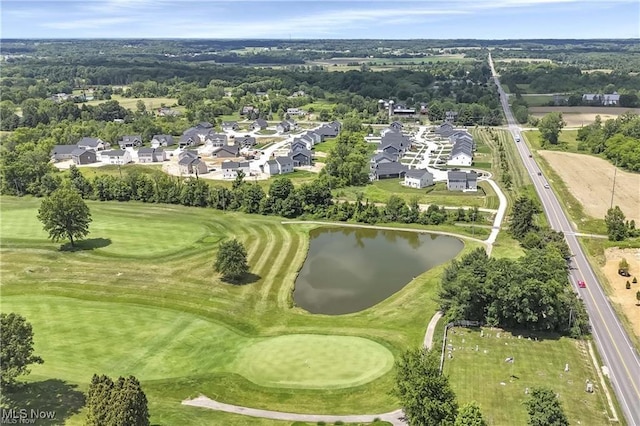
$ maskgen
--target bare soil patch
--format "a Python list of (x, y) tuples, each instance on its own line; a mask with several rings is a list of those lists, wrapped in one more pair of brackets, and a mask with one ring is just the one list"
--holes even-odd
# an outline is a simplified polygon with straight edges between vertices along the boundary
[[(611, 202), (611, 196), (615, 166), (603, 159), (589, 155), (551, 151), (539, 151), (540, 154), (560, 176), (571, 192), (583, 206), (587, 214), (595, 218), (604, 218)], [(620, 206), (627, 218), (640, 222), (640, 174), (631, 173), (618, 169), (616, 176), (615, 193), (613, 204)]]
[[(602, 268), (611, 286), (610, 299), (613, 303), (618, 305), (629, 321), (636, 336), (640, 337), (640, 306), (637, 305), (636, 292), (640, 290), (640, 284), (635, 284), (631, 283), (634, 276), (640, 278), (640, 249), (631, 249), (609, 248), (605, 250), (606, 263)], [(622, 257), (626, 259), (630, 266), (629, 271), (632, 277), (624, 277), (618, 274), (618, 264)], [(631, 284), (631, 289), (626, 289), (626, 285), (627, 279)]]

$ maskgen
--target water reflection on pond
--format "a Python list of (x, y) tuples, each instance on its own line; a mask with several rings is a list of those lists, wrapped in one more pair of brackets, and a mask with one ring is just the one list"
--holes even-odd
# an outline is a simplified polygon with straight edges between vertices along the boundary
[(377, 304), (401, 289), (415, 277), (430, 269), (455, 257), (463, 247), (462, 241), (453, 237), (434, 234), (346, 227), (330, 228), (322, 228), (311, 230), (310, 247), (305, 261), (296, 281), (293, 295), (296, 305), (310, 312), (335, 315), (356, 312)]

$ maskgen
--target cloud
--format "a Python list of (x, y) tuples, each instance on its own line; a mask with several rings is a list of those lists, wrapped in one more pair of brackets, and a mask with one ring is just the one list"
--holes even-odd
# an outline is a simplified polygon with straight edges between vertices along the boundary
[(78, 19), (54, 22), (45, 22), (41, 24), (44, 27), (53, 29), (64, 30), (93, 29), (98, 29), (101, 27), (109, 27), (132, 22), (132, 19), (124, 17), (114, 17), (110, 18), (96, 18)]

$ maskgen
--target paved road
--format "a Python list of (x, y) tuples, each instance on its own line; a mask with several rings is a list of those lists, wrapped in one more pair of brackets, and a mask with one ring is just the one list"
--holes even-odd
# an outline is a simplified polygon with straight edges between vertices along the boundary
[[(570, 279), (575, 290), (583, 300), (589, 313), (593, 336), (604, 364), (608, 367), (610, 379), (624, 416), (629, 425), (640, 426), (640, 355), (636, 351), (612, 308), (585, 255), (575, 235), (575, 231), (552, 190), (545, 186), (547, 182), (544, 175), (537, 175), (540, 170), (534, 159), (529, 156), (530, 152), (525, 142), (516, 142), (516, 146), (531, 177), (542, 203), (550, 224), (554, 230), (564, 232), (569, 247), (574, 256), (570, 273)], [(509, 107), (506, 95), (503, 91), (489, 55), (489, 63), (501, 97), (501, 101), (510, 130), (515, 140), (521, 139), (521, 131)], [(586, 288), (577, 288), (578, 280), (586, 281)]]

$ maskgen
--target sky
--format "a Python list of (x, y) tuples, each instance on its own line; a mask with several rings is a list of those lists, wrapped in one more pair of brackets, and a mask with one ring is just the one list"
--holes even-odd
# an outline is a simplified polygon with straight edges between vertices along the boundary
[(254, 1), (232, 0), (223, 1), (159, 0), (0, 0), (0, 37), (5, 38), (205, 38), (336, 39), (462, 39), (603, 38), (640, 38), (640, 0), (421, 0), (407, 1), (379, 0), (341, 1), (307, 0)]

